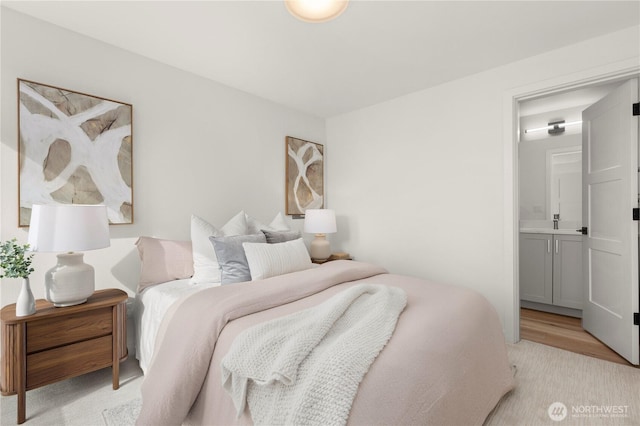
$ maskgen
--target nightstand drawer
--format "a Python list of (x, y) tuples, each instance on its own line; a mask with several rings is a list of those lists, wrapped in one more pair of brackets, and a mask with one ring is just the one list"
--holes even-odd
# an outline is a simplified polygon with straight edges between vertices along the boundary
[(113, 320), (111, 306), (99, 309), (77, 313), (66, 316), (62, 316), (39, 321), (35, 321), (27, 324), (27, 352), (28, 354), (68, 344), (106, 335), (112, 333), (112, 324)]
[(112, 347), (112, 335), (102, 337), (33, 354), (27, 356), (27, 366), (26, 389), (28, 390), (63, 379), (73, 377), (111, 365), (113, 356)]

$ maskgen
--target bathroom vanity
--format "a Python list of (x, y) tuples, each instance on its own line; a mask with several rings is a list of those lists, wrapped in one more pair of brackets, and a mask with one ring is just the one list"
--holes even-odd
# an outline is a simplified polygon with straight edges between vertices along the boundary
[(582, 260), (582, 236), (573, 229), (521, 228), (520, 232), (519, 275), (521, 307), (539, 310), (577, 317), (582, 317), (582, 307), (584, 291)]

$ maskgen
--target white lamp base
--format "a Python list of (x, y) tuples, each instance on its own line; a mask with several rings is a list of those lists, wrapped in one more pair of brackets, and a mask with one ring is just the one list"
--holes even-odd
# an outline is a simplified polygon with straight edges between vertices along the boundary
[(325, 234), (315, 234), (315, 238), (311, 241), (310, 246), (310, 255), (312, 260), (321, 261), (325, 261), (330, 257), (331, 253), (330, 243), (326, 238)]
[(66, 253), (57, 255), (58, 263), (45, 274), (45, 299), (52, 303), (57, 307), (63, 307), (76, 305), (86, 302), (87, 298), (94, 293), (95, 285), (95, 278), (94, 267), (83, 262), (83, 253)]

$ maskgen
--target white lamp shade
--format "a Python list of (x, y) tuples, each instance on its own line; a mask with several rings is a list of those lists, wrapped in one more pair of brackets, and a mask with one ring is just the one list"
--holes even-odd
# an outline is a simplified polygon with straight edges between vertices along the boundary
[(31, 251), (46, 252), (67, 252), (93, 250), (110, 246), (109, 229), (106, 206), (102, 205), (91, 205), (65, 204), (63, 205), (33, 205), (32, 209), (28, 241)]
[(328, 209), (307, 209), (305, 213), (304, 232), (308, 233), (323, 234), (337, 232), (335, 214), (334, 210)]

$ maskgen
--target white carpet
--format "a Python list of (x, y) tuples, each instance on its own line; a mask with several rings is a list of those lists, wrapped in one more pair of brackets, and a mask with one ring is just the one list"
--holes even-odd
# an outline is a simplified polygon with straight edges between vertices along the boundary
[[(137, 361), (131, 354), (128, 359), (120, 365), (120, 389), (113, 391), (111, 384), (111, 367), (26, 392), (26, 425), (43, 426), (74, 425), (81, 426), (105, 426), (103, 411), (120, 406), (140, 396), (140, 387), (143, 377)], [(16, 425), (17, 396), (13, 395), (0, 397), (0, 425)]]
[(102, 413), (106, 426), (115, 426), (134, 425), (135, 421), (139, 414), (141, 409), (141, 404), (142, 402), (140, 398), (136, 398), (124, 404), (109, 409), (105, 409)]
[[(585, 425), (624, 426), (640, 425), (640, 369), (600, 360), (523, 340), (515, 345), (508, 345), (510, 362), (516, 366), (517, 388), (503, 399), (485, 422), (485, 426), (508, 425), (558, 425), (562, 426)], [(121, 365), (121, 389), (113, 391), (110, 384), (111, 370), (107, 369), (27, 392), (27, 425), (125, 426), (134, 424), (140, 404), (140, 389), (142, 374), (135, 359), (131, 358)], [(16, 424), (16, 396), (1, 397), (0, 404), (1, 412), (0, 425)], [(564, 404), (566, 417), (560, 421), (553, 421), (548, 413), (550, 405), (557, 402)], [(556, 413), (561, 414), (562, 405)]]
[[(508, 345), (510, 362), (516, 366), (516, 389), (506, 395), (486, 421), (486, 425), (640, 425), (640, 369), (597, 359), (523, 340), (515, 345)], [(555, 403), (563, 403), (555, 406), (558, 420), (552, 420), (548, 412), (550, 406)], [(561, 420), (563, 413), (566, 417)]]

